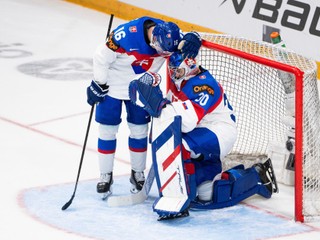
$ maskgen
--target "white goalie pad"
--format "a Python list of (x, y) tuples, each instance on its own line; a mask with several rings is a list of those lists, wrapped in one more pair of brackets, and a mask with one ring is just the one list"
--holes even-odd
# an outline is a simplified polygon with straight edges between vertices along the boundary
[(181, 117), (177, 116), (165, 120), (158, 118), (153, 118), (152, 133), (152, 153), (153, 163), (155, 171), (155, 175), (160, 196), (156, 201), (153, 207), (154, 209), (159, 215), (175, 213), (179, 213), (185, 206), (188, 199), (188, 195), (184, 171), (182, 155), (181, 121)]

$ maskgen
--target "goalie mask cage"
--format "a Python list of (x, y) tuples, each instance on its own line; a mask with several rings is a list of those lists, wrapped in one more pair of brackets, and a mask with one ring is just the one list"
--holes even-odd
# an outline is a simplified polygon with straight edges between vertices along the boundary
[(288, 138), (287, 133), (289, 127), (283, 123), (282, 118), (286, 115), (285, 102), (285, 89), (279, 76), (279, 71), (290, 73), (295, 87), (295, 175), (294, 180), (295, 194), (295, 220), (301, 222), (319, 219), (320, 213), (320, 126), (320, 108), (316, 74), (317, 68), (315, 62), (286, 49), (261, 41), (255, 41), (233, 36), (202, 33), (203, 44), (200, 53), (200, 64), (211, 72), (224, 88), (229, 100), (235, 111), (238, 130), (238, 138), (232, 151), (229, 155), (230, 159), (257, 161), (268, 157), (268, 145), (272, 142), (281, 142), (285, 145)]

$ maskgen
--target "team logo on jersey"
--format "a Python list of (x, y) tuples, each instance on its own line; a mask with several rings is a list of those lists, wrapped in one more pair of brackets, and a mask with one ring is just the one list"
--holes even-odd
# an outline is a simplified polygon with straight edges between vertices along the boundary
[(151, 59), (144, 59), (138, 60), (138, 59), (133, 62), (132, 63), (131, 65), (133, 70), (135, 73), (136, 74), (140, 74), (145, 72), (149, 70), (152, 65), (153, 61), (153, 59), (149, 58)]
[(133, 33), (137, 32), (137, 27), (135, 26), (131, 26), (129, 29), (130, 32), (135, 32)]
[(106, 44), (107, 47), (114, 51), (118, 50), (119, 46), (114, 40), (113, 35), (114, 37), (114, 32), (112, 32), (108, 38)]
[(209, 93), (210, 95), (214, 95), (214, 89), (206, 84), (202, 85), (197, 85), (193, 87), (194, 94), (195, 93), (197, 93), (205, 91)]

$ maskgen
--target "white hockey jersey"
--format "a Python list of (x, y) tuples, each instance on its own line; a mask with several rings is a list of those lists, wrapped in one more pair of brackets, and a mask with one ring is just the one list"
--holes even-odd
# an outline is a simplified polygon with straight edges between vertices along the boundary
[(144, 25), (145, 21), (150, 20), (156, 23), (162, 22), (162, 20), (146, 17), (142, 17), (121, 25), (116, 28), (110, 35), (106, 43), (98, 47), (93, 58), (93, 64), (94, 80), (101, 84), (105, 83), (109, 85), (109, 90), (108, 95), (116, 99), (129, 100), (128, 91), (128, 86), (131, 81), (140, 77), (140, 75), (147, 71), (154, 72), (158, 72), (166, 59), (163, 57), (158, 55), (155, 49), (154, 49), (148, 44), (148, 40), (144, 30)]
[(180, 115), (182, 118), (182, 132), (186, 133), (197, 127), (205, 127), (212, 130), (214, 126), (219, 123), (225, 123), (235, 127), (236, 125), (236, 121), (232, 106), (230, 104), (222, 87), (210, 73), (206, 70), (202, 69), (202, 72), (196, 76), (182, 83), (181, 87), (181, 91), (178, 91), (174, 83), (171, 80), (167, 97), (172, 103), (167, 106), (162, 112), (161, 117), (165, 117), (165, 115)]

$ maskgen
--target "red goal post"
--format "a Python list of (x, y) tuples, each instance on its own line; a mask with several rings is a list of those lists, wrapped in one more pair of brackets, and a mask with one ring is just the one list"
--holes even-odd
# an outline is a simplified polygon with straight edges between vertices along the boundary
[[(199, 55), (200, 64), (211, 72), (224, 88), (230, 102), (233, 106), (236, 114), (239, 133), (238, 139), (232, 151), (227, 158), (226, 168), (231, 167), (233, 160), (250, 165), (258, 161), (262, 161), (268, 157), (268, 147), (272, 142), (283, 143), (284, 149), (287, 138), (288, 126), (283, 123), (282, 119), (286, 112), (285, 101), (286, 93), (279, 72), (284, 72), (293, 76), (295, 87), (295, 170), (294, 179), (295, 197), (295, 220), (300, 222), (309, 221), (319, 218), (320, 214), (320, 149), (320, 107), (316, 76), (317, 70), (316, 62), (287, 49), (281, 48), (266, 42), (249, 40), (244, 38), (226, 35), (206, 33), (201, 33), (203, 43)], [(282, 166), (283, 164), (274, 163), (274, 166)]]

